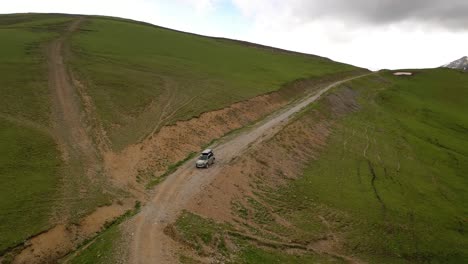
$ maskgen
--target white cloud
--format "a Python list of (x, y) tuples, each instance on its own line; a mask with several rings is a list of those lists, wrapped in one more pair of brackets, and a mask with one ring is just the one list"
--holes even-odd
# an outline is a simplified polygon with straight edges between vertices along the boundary
[[(418, 20), (410, 16), (406, 17), (403, 11), (404, 19), (391, 21), (384, 23), (364, 23), (360, 20), (347, 17), (343, 14), (346, 10), (331, 10), (340, 0), (319, 1), (311, 0), (270, 1), (266, 0), (249, 1), (245, 0), (232, 0), (241, 11), (254, 25), (245, 38), (252, 41), (283, 48), (325, 56), (337, 60), (373, 69), (388, 68), (413, 68), (436, 67), (462, 56), (467, 53), (466, 44), (468, 40), (468, 31), (450, 29), (442, 24), (438, 26), (431, 22)], [(390, 1), (377, 0), (372, 6), (377, 7), (378, 3)], [(367, 0), (360, 0), (352, 3), (363, 3)], [(315, 8), (322, 8), (325, 10), (312, 10)], [(440, 0), (431, 0), (436, 2)]]

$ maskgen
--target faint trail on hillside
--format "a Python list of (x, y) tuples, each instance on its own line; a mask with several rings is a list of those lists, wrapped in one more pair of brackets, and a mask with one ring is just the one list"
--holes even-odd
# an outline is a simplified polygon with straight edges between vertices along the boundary
[(110, 150), (111, 143), (107, 135), (102, 123), (99, 119), (97, 112), (96, 107), (90, 95), (88, 94), (86, 86), (76, 77), (74, 73), (70, 71), (70, 77), (75, 88), (81, 99), (84, 112), (88, 126), (92, 127), (88, 133), (88, 137), (95, 139), (95, 144), (100, 153), (103, 153)]
[(54, 127), (58, 140), (62, 145), (67, 157), (73, 156), (85, 162), (85, 164), (92, 165), (96, 162), (91, 159), (91, 157), (96, 157), (96, 151), (89, 136), (88, 135), (82, 118), (83, 114), (82, 108), (80, 104), (78, 92), (72, 83), (65, 64), (63, 55), (65, 42), (72, 33), (77, 30), (84, 18), (79, 18), (71, 24), (66, 33), (59, 38), (53, 41), (48, 47), (47, 54), (49, 73), (49, 86), (51, 91), (53, 107)]
[(22, 126), (30, 128), (47, 135), (51, 135), (52, 133), (50, 129), (45, 125), (32, 121), (28, 119), (15, 116), (7, 114), (1, 113), (0, 114), (0, 118), (16, 124), (20, 126)]
[(375, 196), (377, 200), (381, 206), (384, 211), (386, 210), (386, 206), (381, 197), (377, 189), (375, 182), (377, 178), (377, 175), (375, 171), (374, 167), (372, 163), (368, 158), (367, 160), (368, 166), (372, 177), (371, 178), (371, 185)]
[(191, 103), (198, 98), (199, 98), (199, 95), (194, 96), (185, 101), (179, 106), (175, 109), (170, 112), (169, 113), (167, 109), (171, 107), (174, 100), (177, 96), (175, 92), (171, 92), (170, 95), (169, 100), (167, 100), (162, 110), (158, 120), (156, 124), (149, 135), (151, 136), (152, 135), (158, 132), (159, 129), (165, 125), (166, 125), (167, 120), (168, 121), (176, 114), (182, 109)]
[(77, 162), (81, 170), (86, 169), (85, 174), (92, 178), (100, 168), (98, 161), (98, 153), (86, 128), (84, 108), (81, 106), (79, 92), (73, 84), (64, 60), (65, 44), (71, 34), (77, 30), (85, 18), (80, 17), (74, 21), (62, 36), (50, 43), (47, 51), (47, 55), (49, 72), (49, 86), (51, 91), (53, 107), (54, 128), (57, 139), (61, 146), (66, 161), (73, 161)]
[(345, 152), (347, 151), (347, 145), (349, 140), (354, 137), (356, 132), (355, 128), (352, 129), (352, 134), (348, 137), (346, 137), (343, 143), (343, 148), (342, 155), (341, 159), (343, 160), (345, 156)]
[(254, 235), (236, 232), (234, 231), (228, 231), (227, 233), (232, 236), (237, 237), (248, 240), (261, 247), (265, 247), (273, 249), (280, 249), (284, 250), (293, 249), (300, 252), (305, 253), (326, 254), (335, 257), (335, 258), (344, 260), (348, 263), (355, 264), (359, 264), (364, 262), (346, 255), (340, 254), (322, 245), (318, 245), (321, 241), (309, 244), (305, 244), (290, 242), (281, 242), (269, 239), (264, 238)]
[(368, 131), (368, 127), (365, 128), (365, 129), (366, 145), (364, 150), (363, 151), (363, 155), (367, 160), (367, 151), (370, 145)]
[(187, 101), (183, 103), (178, 107), (174, 110), (167, 114), (162, 120), (160, 125), (164, 125), (165, 122), (169, 120), (182, 109), (187, 106), (191, 103), (198, 98), (199, 98), (199, 94), (188, 99)]
[(130, 241), (130, 263), (178, 263), (172, 251), (177, 247), (177, 243), (164, 233), (164, 228), (173, 221), (184, 208), (191, 198), (202, 191), (230, 161), (241, 155), (245, 150), (270, 138), (283, 128), (294, 115), (319, 98), (323, 94), (332, 88), (350, 80), (373, 74), (371, 73), (336, 82), (287, 106), (271, 115), (264, 120), (241, 132), (225, 139), (213, 147), (217, 157), (217, 163), (208, 170), (198, 170), (194, 168), (194, 159), (189, 160), (155, 188), (151, 201), (142, 209), (141, 213), (128, 222), (131, 236)]

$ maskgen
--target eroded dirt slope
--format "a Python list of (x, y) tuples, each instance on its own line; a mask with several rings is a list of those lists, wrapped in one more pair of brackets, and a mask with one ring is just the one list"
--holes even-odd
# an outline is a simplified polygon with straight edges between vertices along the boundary
[(277, 110), (285, 106), (293, 100), (305, 96), (339, 80), (362, 73), (362, 71), (354, 71), (324, 77), (319, 79), (299, 80), (287, 85), (278, 91), (255, 97), (245, 101), (239, 102), (220, 110), (203, 113), (198, 117), (190, 120), (177, 122), (173, 125), (162, 127), (138, 144), (131, 145), (120, 152), (107, 151), (104, 155), (107, 173), (112, 176), (115, 184), (130, 190), (144, 191), (141, 186), (163, 174), (170, 166), (184, 159), (191, 153), (200, 151), (202, 147), (232, 131), (258, 121)]
[[(324, 104), (327, 111), (309, 110), (306, 115), (299, 116), (269, 140), (253, 147), (241, 157), (228, 164), (218, 173), (216, 178), (195, 198), (191, 200), (188, 210), (202, 216), (223, 223), (230, 223), (235, 231), (229, 231), (249, 239), (253, 245), (260, 247), (292, 253), (310, 253), (328, 256), (350, 263), (363, 263), (358, 258), (347, 254), (343, 247), (343, 238), (330, 230), (312, 240), (298, 241), (301, 231), (275, 211), (287, 210), (279, 204), (273, 206), (264, 202), (262, 194), (285, 184), (299, 176), (303, 170), (305, 165), (316, 158), (324, 147), (330, 134), (336, 125), (334, 120), (358, 109), (355, 92), (350, 89), (343, 87), (323, 98)], [(217, 260), (222, 262), (228, 260), (216, 248), (204, 247), (201, 252), (191, 247), (189, 241), (179, 244), (179, 251), (205, 263)], [(254, 205), (260, 206), (271, 219), (272, 223), (264, 225), (253, 212), (257, 209)], [(170, 232), (177, 241), (184, 241), (172, 227)], [(329, 225), (326, 219), (317, 213), (313, 218), (321, 218), (325, 225)], [(233, 238), (225, 236), (224, 241), (229, 241)], [(202, 256), (211, 256), (208, 261)], [(278, 232), (278, 229), (291, 232)]]

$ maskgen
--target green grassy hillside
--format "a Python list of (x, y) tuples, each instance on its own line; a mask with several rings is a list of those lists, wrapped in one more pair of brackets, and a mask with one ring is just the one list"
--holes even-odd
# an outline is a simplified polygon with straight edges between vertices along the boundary
[[(372, 263), (419, 262), (444, 263), (462, 263), (468, 259), (468, 237), (465, 230), (468, 213), (468, 182), (466, 176), (468, 167), (468, 75), (450, 70), (438, 69), (418, 71), (416, 76), (408, 78), (395, 77), (388, 73), (382, 73), (388, 83), (369, 78), (352, 82), (350, 86), (361, 94), (361, 111), (342, 120), (342, 127), (336, 130), (330, 139), (327, 148), (317, 161), (311, 162), (300, 179), (284, 189), (283, 199), (288, 201), (292, 208), (306, 207), (311, 213), (317, 209), (331, 216), (331, 220), (337, 222), (337, 231), (346, 233), (349, 250), (364, 256)], [(305, 212), (292, 212), (291, 218), (301, 219)], [(314, 201), (310, 202), (299, 198), (306, 196), (313, 197)], [(346, 140), (346, 148), (342, 147)]]
[(49, 218), (53, 211), (54, 201), (58, 195), (60, 155), (50, 131), (50, 105), (46, 63), (41, 44), (57, 36), (59, 32), (70, 19), (62, 16), (48, 15), (5, 15), (0, 17), (0, 158), (0, 253), (8, 247), (15, 245), (31, 235), (50, 227)]
[[(297, 117), (289, 130), (285, 129), (248, 158), (254, 160), (243, 167), (245, 177), (261, 175), (262, 167), (266, 174), (262, 177), (253, 177), (254, 195), (230, 202), (237, 220), (228, 225), (217, 225), (211, 220), (187, 213), (180, 217), (176, 224), (179, 236), (197, 252), (220, 252), (218, 257), (230, 259), (235, 263), (264, 263), (280, 259), (282, 263), (346, 262), (342, 255), (356, 258), (369, 263), (465, 263), (468, 259), (468, 239), (466, 222), (468, 217), (468, 183), (466, 174), (468, 167), (468, 76), (452, 69), (415, 70), (416, 75), (411, 77), (395, 77), (389, 72), (354, 80), (330, 92), (334, 95), (345, 96), (352, 101), (354, 96), (359, 107), (343, 115), (343, 106), (334, 109), (331, 99), (324, 99), (312, 105)], [(275, 167), (278, 161), (269, 159), (270, 155), (261, 153), (271, 151), (270, 145), (276, 145), (275, 151), (286, 159), (299, 159), (307, 154), (314, 153), (297, 179), (288, 181), (283, 186), (271, 188), (271, 182), (275, 175), (284, 180), (285, 173), (290, 173), (289, 169)], [(322, 254), (318, 251), (294, 251), (275, 246), (263, 247), (247, 236), (233, 236), (233, 230), (272, 241), (314, 245), (320, 241), (332, 243), (332, 247), (324, 249), (339, 255)], [(316, 146), (316, 136), (320, 131), (300, 129), (318, 124), (322, 130), (324, 120), (333, 126), (324, 148)], [(230, 241), (233, 251), (225, 248), (225, 241)], [(253, 164), (257, 164), (258, 170), (251, 170)], [(319, 256), (332, 258), (318, 260)], [(271, 170), (263, 168), (266, 163)], [(342, 111), (336, 116), (333, 111)]]
[(74, 35), (73, 42), (74, 57), (71, 62), (77, 72), (81, 73), (80, 78), (86, 81), (90, 95), (93, 97), (99, 115), (108, 131), (109, 138), (117, 149), (127, 144), (137, 141), (162, 125), (193, 117), (203, 112), (221, 108), (233, 103), (261, 94), (277, 90), (284, 84), (300, 78), (317, 78), (325, 75), (357, 69), (355, 67), (314, 56), (301, 55), (257, 48), (240, 43), (188, 34), (144, 24), (138, 24), (128, 21), (104, 18), (92, 18), (86, 20), (79, 33)]

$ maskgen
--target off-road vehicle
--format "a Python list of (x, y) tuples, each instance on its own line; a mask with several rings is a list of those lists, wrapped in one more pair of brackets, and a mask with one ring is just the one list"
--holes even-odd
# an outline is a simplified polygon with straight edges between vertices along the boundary
[(196, 167), (199, 168), (209, 168), (209, 166), (213, 165), (215, 161), (215, 159), (213, 151), (211, 149), (207, 149), (203, 151), (196, 162)]

